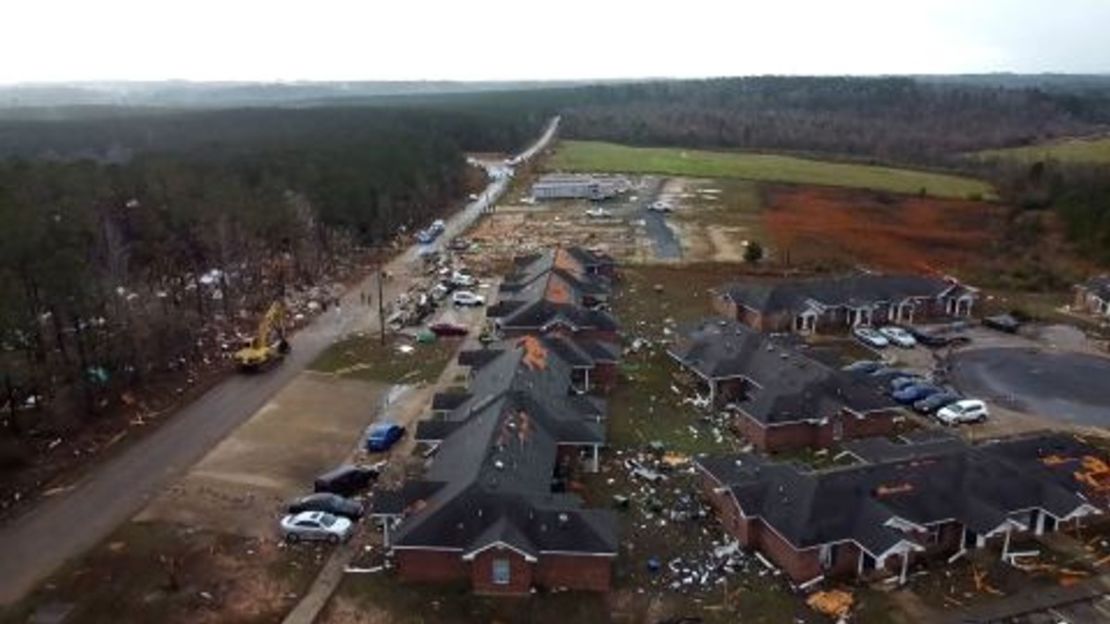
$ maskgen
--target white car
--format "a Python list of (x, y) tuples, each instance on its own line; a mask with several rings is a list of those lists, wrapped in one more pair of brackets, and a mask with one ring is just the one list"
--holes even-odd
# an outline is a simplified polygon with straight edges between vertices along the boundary
[(306, 540), (327, 541), (333, 543), (338, 543), (349, 538), (353, 529), (351, 520), (328, 513), (317, 511), (309, 511), (284, 516), (280, 523), (282, 532), (286, 540), (291, 543)]
[(880, 333), (887, 338), (889, 342), (903, 348), (913, 348), (916, 344), (916, 340), (913, 335), (901, 327), (893, 326), (886, 326), (879, 329)]
[(611, 216), (611, 212), (605, 208), (599, 207), (594, 208), (590, 208), (585, 211), (586, 215), (591, 218), (606, 218)]
[(938, 410), (935, 415), (938, 420), (947, 425), (955, 425), (965, 423), (976, 423), (985, 421), (990, 416), (986, 405), (982, 400), (969, 399), (957, 401)]
[(456, 291), (452, 296), (452, 302), (457, 306), (483, 306), (485, 302), (485, 298), (472, 292), (463, 290), (464, 291)]
[(852, 330), (853, 335), (862, 342), (869, 346), (877, 348), (886, 348), (890, 343), (889, 339), (878, 331), (869, 327), (858, 326)]
[(664, 213), (668, 213), (673, 210), (672, 206), (668, 203), (664, 201), (654, 201), (648, 208), (648, 210), (658, 212)]
[(454, 285), (460, 287), (470, 287), (477, 284), (477, 279), (472, 275), (458, 271), (455, 271), (450, 278), (450, 282)]

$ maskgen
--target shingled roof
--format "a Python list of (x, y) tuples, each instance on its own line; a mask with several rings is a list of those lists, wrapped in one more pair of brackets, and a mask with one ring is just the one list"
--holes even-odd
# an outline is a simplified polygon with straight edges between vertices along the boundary
[(851, 375), (830, 367), (806, 355), (801, 342), (793, 336), (767, 336), (733, 320), (715, 317), (705, 319), (680, 331), (680, 337), (668, 352), (675, 360), (707, 379), (718, 380), (745, 377), (754, 387), (736, 404), (749, 416), (766, 424), (812, 420), (830, 416), (845, 408), (860, 414), (893, 407), (894, 403), (870, 385)]
[(487, 309), (487, 316), (499, 319), (499, 325), (506, 329), (547, 331), (553, 325), (561, 323), (575, 330), (615, 331), (618, 326), (615, 319), (607, 312), (595, 309), (596, 303), (611, 292), (611, 284), (607, 277), (591, 272), (591, 268), (606, 263), (603, 258), (581, 248), (574, 247), (558, 249), (518, 259), (516, 269), (501, 283), (499, 303)]
[(854, 307), (886, 302), (898, 302), (911, 298), (934, 298), (954, 288), (966, 293), (972, 289), (947, 279), (915, 275), (883, 275), (862, 273), (841, 276), (772, 282), (739, 282), (722, 287), (721, 292), (737, 304), (765, 314), (803, 310), (812, 302), (829, 307)]
[(443, 418), (419, 423), (416, 439), (441, 442), (438, 451), (424, 477), (424, 482), (439, 485), (416, 490), (401, 505), (410, 512), (395, 532), (391, 545), (396, 548), (432, 548), (457, 550), (467, 555), (495, 543), (505, 544), (530, 558), (548, 550), (614, 555), (616, 551), (616, 519), (610, 511), (584, 509), (581, 500), (574, 495), (551, 493), (558, 444), (599, 444), (605, 441), (603, 401), (572, 395), (570, 385), (571, 365), (539, 337), (528, 336), (492, 346), (483, 358), (471, 358), (477, 365), (466, 397)]
[(773, 462), (751, 454), (711, 457), (698, 460), (698, 466), (731, 491), (745, 517), (759, 517), (799, 550), (846, 540), (854, 541), (877, 558), (904, 541), (918, 545), (912, 535), (896, 529), (900, 521), (920, 527), (955, 520), (983, 535), (995, 531), (1018, 513), (1038, 507), (1061, 519), (1092, 505), (1076, 486), (1027, 469), (1028, 449), (1003, 442), (978, 447), (950, 448), (932, 455), (808, 473), (794, 464)]

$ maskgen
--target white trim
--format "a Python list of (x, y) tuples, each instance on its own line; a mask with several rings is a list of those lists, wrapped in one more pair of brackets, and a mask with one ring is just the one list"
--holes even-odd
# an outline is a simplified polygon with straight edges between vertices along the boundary
[(1082, 503), (1062, 518), (1053, 515), (1045, 510), (1041, 510), (1055, 518), (1059, 522), (1066, 522), (1075, 519), (1085, 517), (1091, 515), (1097, 515), (1102, 513), (1102, 511), (1096, 507), (1088, 503)]
[(982, 534), (984, 537), (988, 538), (993, 537), (999, 534), (1008, 532), (1011, 528), (1015, 528), (1020, 531), (1028, 530), (1027, 529), (1026, 525), (1012, 518), (1007, 517), (1000, 525)]
[(576, 556), (599, 557), (617, 557), (617, 552), (605, 553), (595, 553), (575, 551), (549, 550), (543, 550), (539, 551), (539, 555), (555, 555)]
[(538, 558), (508, 543), (501, 540), (496, 540), (477, 549), (463, 554), (461, 558), (465, 561), (471, 561), (479, 554), (495, 546), (499, 546), (513, 551), (519, 554), (524, 558), (526, 562), (535, 563)]
[(896, 515), (893, 515), (882, 524), (889, 528), (893, 528), (901, 531), (905, 531), (909, 530), (923, 532), (927, 532), (930, 530), (925, 526), (900, 517)]

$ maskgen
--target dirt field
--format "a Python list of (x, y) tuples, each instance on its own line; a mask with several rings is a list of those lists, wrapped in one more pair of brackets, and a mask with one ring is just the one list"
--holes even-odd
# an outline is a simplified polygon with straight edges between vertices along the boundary
[(980, 263), (991, 254), (992, 245), (997, 239), (1004, 208), (988, 203), (903, 196), (890, 196), (831, 189), (805, 188), (779, 188), (771, 191), (764, 223), (773, 244), (783, 258), (793, 264), (836, 265), (860, 264), (879, 269), (918, 271), (950, 271)]
[(313, 477), (342, 462), (354, 449), (365, 426), (374, 420), (387, 386), (379, 383), (340, 379), (323, 374), (305, 373), (285, 388), (249, 421), (222, 442), (178, 482), (139, 515), (139, 520), (160, 520), (251, 537), (273, 537), (276, 513), (282, 502), (300, 493), (310, 491)]

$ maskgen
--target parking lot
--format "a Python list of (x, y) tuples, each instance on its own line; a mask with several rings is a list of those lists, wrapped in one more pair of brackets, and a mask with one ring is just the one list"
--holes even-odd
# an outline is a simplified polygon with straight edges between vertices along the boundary
[[(1088, 339), (1075, 328), (1056, 325), (1028, 325), (1015, 335), (979, 326), (972, 326), (958, 332), (969, 340), (962, 346), (934, 348), (918, 345), (912, 348), (888, 347), (879, 350), (856, 341), (846, 350), (852, 354), (841, 361), (851, 360), (863, 350), (871, 354), (866, 357), (926, 378), (957, 391), (968, 398), (981, 399), (988, 404), (990, 415), (988, 422), (960, 427), (971, 438), (1004, 436), (1066, 425), (1077, 430), (1110, 426), (1110, 394), (1100, 384), (1110, 376), (1110, 358), (1100, 351), (1100, 345)], [(845, 352), (845, 345), (824, 341), (828, 345)]]

